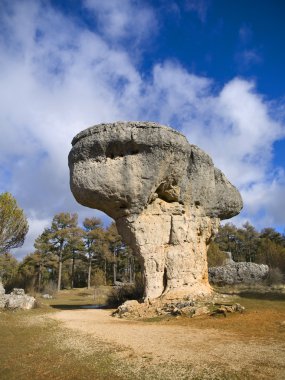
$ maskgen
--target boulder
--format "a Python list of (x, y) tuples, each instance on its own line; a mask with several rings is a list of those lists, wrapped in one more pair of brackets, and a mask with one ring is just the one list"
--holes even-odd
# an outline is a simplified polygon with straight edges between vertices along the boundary
[(6, 308), (11, 309), (31, 309), (35, 307), (35, 304), (36, 300), (34, 297), (26, 295), (24, 291), (24, 289), (20, 289), (16, 288), (7, 296)]
[(185, 136), (172, 128), (149, 122), (118, 122), (110, 124), (102, 124), (86, 129), (74, 137), (69, 157), (70, 179), (71, 190), (75, 198), (80, 204), (103, 211), (116, 221), (117, 228), (124, 240), (140, 256), (144, 271), (145, 285), (145, 299), (158, 298), (163, 295), (172, 298), (181, 298), (188, 294), (203, 296), (210, 293), (211, 289), (208, 282), (207, 249), (210, 240), (217, 230), (220, 219), (229, 218), (239, 213), (242, 207), (241, 196), (235, 187), (230, 183), (219, 169), (215, 168), (210, 157), (197, 146), (189, 144)]
[(0, 279), (0, 297), (5, 294), (5, 290), (3, 286), (1, 278)]
[(14, 288), (13, 291), (9, 294), (5, 294), (5, 290), (1, 282), (0, 283), (0, 309), (30, 309), (35, 307), (36, 299), (33, 297), (29, 296), (25, 294), (24, 289)]
[(47, 293), (46, 294), (42, 294), (42, 296), (41, 297), (45, 299), (52, 299), (53, 297), (53, 296)]
[(0, 279), (0, 309), (4, 309), (6, 305), (7, 300), (7, 296), (5, 294), (5, 290), (3, 286), (1, 278)]
[(225, 285), (248, 284), (252, 284), (260, 282), (264, 280), (268, 275), (269, 271), (269, 267), (266, 265), (247, 262), (232, 262), (228, 264), (223, 266), (209, 268), (209, 277), (210, 283), (217, 285)]
[(4, 309), (6, 307), (7, 299), (7, 295), (3, 294), (0, 294), (0, 309)]

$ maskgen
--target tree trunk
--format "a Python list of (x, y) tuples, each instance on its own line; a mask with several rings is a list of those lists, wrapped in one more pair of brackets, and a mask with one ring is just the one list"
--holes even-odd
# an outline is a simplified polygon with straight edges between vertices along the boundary
[(62, 253), (60, 253), (59, 258), (58, 272), (58, 276), (57, 291), (60, 291), (61, 289), (61, 285), (62, 269)]
[(107, 285), (107, 261), (105, 257), (104, 264), (104, 285)]
[(117, 268), (117, 264), (115, 263), (113, 263), (113, 283), (115, 284), (117, 280), (116, 278)]
[(132, 273), (132, 260), (130, 257), (129, 262), (129, 282), (132, 283), (133, 282)]
[(38, 279), (38, 292), (40, 292), (41, 288), (42, 273), (41, 273), (42, 271), (41, 264), (39, 268)]
[(72, 289), (74, 288), (74, 284), (75, 268), (75, 254), (73, 251), (72, 262), (72, 267), (71, 282), (71, 287)]
[(114, 286), (117, 280), (116, 277), (117, 271), (116, 256), (116, 249), (114, 249), (113, 253), (114, 257), (113, 270), (113, 282)]
[(88, 272), (87, 288), (90, 289), (91, 287), (91, 278), (92, 262), (92, 258), (90, 255), (89, 259)]

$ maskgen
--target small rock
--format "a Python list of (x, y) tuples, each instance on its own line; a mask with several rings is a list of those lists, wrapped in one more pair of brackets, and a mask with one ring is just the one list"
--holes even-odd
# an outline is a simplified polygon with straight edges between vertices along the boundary
[(196, 317), (202, 315), (209, 314), (210, 312), (207, 306), (203, 306), (201, 307), (195, 308), (192, 317)]
[(227, 316), (226, 313), (226, 312), (225, 308), (221, 306), (222, 307), (220, 307), (215, 310), (209, 315), (214, 316), (215, 316), (219, 314), (221, 314), (225, 317)]
[(172, 310), (171, 314), (176, 316), (181, 315), (181, 311), (176, 307), (175, 306)]
[(196, 309), (192, 306), (187, 306), (181, 309), (180, 310), (182, 315), (187, 316), (189, 316), (193, 314), (195, 310)]
[(236, 303), (232, 305), (233, 311), (243, 313), (245, 311), (245, 307), (244, 307), (238, 303)]
[(47, 299), (51, 299), (54, 297), (52, 295), (48, 294), (44, 294), (43, 293), (42, 298)]
[(112, 314), (114, 315), (118, 315), (119, 317), (126, 316), (130, 313), (136, 314), (138, 313), (136, 313), (139, 306), (139, 302), (135, 300), (130, 300), (123, 303), (123, 304), (119, 306), (117, 310)]

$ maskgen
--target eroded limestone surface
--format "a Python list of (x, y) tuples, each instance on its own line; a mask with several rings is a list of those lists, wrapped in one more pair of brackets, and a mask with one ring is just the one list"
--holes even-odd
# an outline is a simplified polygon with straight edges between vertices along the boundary
[(252, 263), (250, 262), (231, 262), (226, 265), (222, 266), (209, 268), (209, 275), (211, 283), (217, 285), (225, 285), (248, 284), (252, 284), (264, 281), (268, 277), (269, 271), (268, 265)]
[(215, 168), (210, 157), (196, 146), (190, 145), (184, 136), (171, 128), (154, 123), (144, 122), (117, 122), (117, 123), (97, 125), (79, 133), (72, 141), (73, 147), (69, 155), (70, 179), (71, 190), (77, 201), (85, 206), (102, 210), (115, 220), (119, 232), (123, 238), (141, 257), (144, 269), (146, 298), (156, 298), (163, 294), (170, 298), (177, 298), (192, 294), (205, 295), (211, 291), (208, 281), (207, 266), (207, 247), (218, 226), (220, 219), (230, 218), (238, 213), (242, 207), (242, 201), (239, 192), (225, 177), (221, 171)]
[(2, 283), (0, 277), (0, 309), (8, 309), (12, 310), (19, 309), (30, 309), (35, 307), (36, 299), (33, 297), (26, 294), (25, 295), (24, 289), (14, 288), (12, 292), (9, 294), (5, 294), (5, 290)]

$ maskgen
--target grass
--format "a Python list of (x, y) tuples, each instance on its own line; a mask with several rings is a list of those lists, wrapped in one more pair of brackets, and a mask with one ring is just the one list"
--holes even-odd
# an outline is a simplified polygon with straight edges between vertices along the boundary
[(26, 312), (5, 312), (0, 314), (0, 353), (1, 359), (0, 376), (1, 380), (26, 379), (52, 379), (56, 380), (89, 379), (113, 379), (118, 380), (123, 378), (116, 374), (116, 370), (110, 352), (106, 348), (98, 346), (98, 342), (94, 342), (86, 340), (86, 346), (92, 345), (92, 350), (86, 350), (83, 355), (79, 355), (76, 349), (63, 343), (68, 339), (72, 343), (72, 338), (76, 338), (76, 334), (58, 327), (58, 322), (43, 317), (46, 312), (41, 309), (37, 309)]
[(62, 290), (54, 299), (39, 299), (40, 307), (26, 311), (0, 311), (0, 355), (1, 359), (0, 374), (0, 380), (52, 379), (56, 380), (89, 379), (95, 380), (108, 379), (118, 380), (124, 378), (117, 374), (117, 365), (112, 357), (112, 348), (102, 344), (86, 336), (84, 353), (80, 354), (76, 345), (77, 334), (59, 326), (59, 322), (46, 318), (47, 314), (54, 312), (58, 309), (75, 309), (84, 306), (90, 306), (96, 303), (103, 304), (109, 289), (102, 289), (94, 300), (94, 289), (90, 290), (74, 289), (76, 290)]
[[(117, 380), (124, 379), (160, 379), (153, 366), (151, 373), (148, 367), (136, 374), (136, 369), (119, 360), (114, 354), (121, 348), (96, 340), (89, 336), (63, 328), (60, 322), (47, 318), (47, 314), (63, 309), (73, 309), (96, 304), (104, 305), (108, 296), (110, 289), (103, 287), (98, 289), (94, 298), (94, 290), (80, 289), (60, 291), (54, 299), (40, 299), (41, 307), (33, 310), (14, 312), (10, 311), (0, 312), (0, 356), (1, 360), (0, 373), (0, 380), (16, 380), (44, 379), (65, 380), (90, 379), (94, 380), (111, 379)], [(260, 294), (246, 293), (239, 297), (234, 296), (233, 301), (240, 303), (247, 308), (244, 314), (229, 314), (227, 318), (210, 317), (184, 318), (162, 318), (158, 317), (148, 321), (151, 323), (180, 325), (204, 329), (212, 328), (233, 333), (240, 339), (255, 339), (285, 341), (285, 313), (285, 297), (276, 294), (269, 299)], [(188, 379), (187, 375), (179, 377), (179, 368), (171, 368), (166, 366), (160, 370), (165, 370), (165, 378), (166, 380), (168, 371), (173, 370), (173, 378)], [(232, 374), (232, 379), (246, 379), (246, 375)], [(214, 377), (194, 376), (193, 379), (216, 378)], [(84, 345), (77, 346), (77, 342), (84, 340)], [(228, 372), (224, 377), (220, 375), (220, 379), (228, 379)], [(206, 371), (212, 371), (209, 367)]]
[[(285, 299), (284, 294), (275, 293), (270, 295), (257, 293), (246, 292), (239, 296), (233, 296), (231, 299), (232, 303), (238, 302), (245, 307), (245, 313), (229, 313), (225, 319), (221, 314), (215, 317), (203, 316), (195, 318), (176, 317), (163, 317), (160, 321), (177, 325), (186, 325), (190, 327), (205, 329), (211, 328), (234, 333), (238, 335), (239, 339), (248, 339), (252, 338), (265, 340), (270, 339), (281, 341), (285, 341)], [(160, 317), (153, 318), (153, 322), (158, 322)]]
[(41, 306), (47, 306), (52, 307), (56, 309), (74, 309), (79, 308), (83, 306), (90, 306), (99, 305), (103, 306), (106, 305), (110, 291), (111, 291), (112, 287), (105, 286), (101, 286), (95, 289), (93, 288), (89, 289), (85, 288), (84, 289), (80, 288), (76, 289), (64, 290), (60, 291), (54, 298), (50, 299), (40, 299)]

